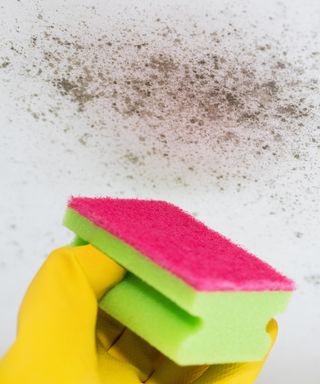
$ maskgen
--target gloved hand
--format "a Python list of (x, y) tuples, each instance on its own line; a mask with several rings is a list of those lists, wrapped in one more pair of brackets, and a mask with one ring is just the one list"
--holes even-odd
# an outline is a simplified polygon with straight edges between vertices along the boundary
[[(125, 274), (125, 270), (91, 245), (75, 247), (64, 247), (53, 252), (44, 263), (28, 289), (21, 306), (18, 322), (18, 332), (16, 341), (0, 362), (0, 384), (133, 384), (145, 382), (149, 384), (208, 384), (212, 383), (229, 384), (250, 384), (254, 382), (264, 362), (260, 362), (194, 367), (179, 367), (120, 324), (98, 309), (97, 303), (106, 291), (119, 282)], [(273, 319), (268, 326), (268, 331), (274, 343), (277, 332), (277, 324)]]

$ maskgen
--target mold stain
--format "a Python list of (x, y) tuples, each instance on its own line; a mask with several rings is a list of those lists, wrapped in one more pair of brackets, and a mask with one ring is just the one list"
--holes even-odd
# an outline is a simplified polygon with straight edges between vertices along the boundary
[[(292, 63), (286, 61), (286, 52), (282, 53), (280, 66), (279, 56), (269, 58), (268, 71), (263, 71), (244, 58), (238, 58), (230, 52), (216, 54), (219, 49), (212, 47), (209, 35), (207, 44), (193, 51), (178, 33), (170, 29), (170, 39), (179, 43), (167, 51), (156, 48), (152, 42), (139, 42), (144, 38), (135, 36), (124, 34), (123, 41), (110, 42), (110, 37), (103, 36), (86, 45), (72, 36), (69, 40), (56, 37), (53, 32), (45, 32), (42, 40), (47, 40), (52, 52), (44, 51), (42, 66), (46, 67), (46, 73), (51, 70), (51, 83), (63, 96), (67, 96), (78, 105), (78, 111), (83, 112), (87, 106), (96, 99), (102, 98), (109, 102), (111, 108), (125, 118), (136, 118), (143, 119), (152, 127), (164, 122), (175, 124), (177, 130), (182, 129), (187, 132), (204, 131), (212, 126), (212, 122), (221, 121), (235, 127), (241, 125), (264, 125), (267, 119), (275, 119), (282, 123), (308, 117), (313, 108), (295, 95), (295, 91), (302, 85), (296, 74), (288, 78), (288, 74), (282, 71), (287, 67), (293, 68)], [(312, 84), (303, 84), (306, 89)], [(257, 47), (258, 55), (262, 47)], [(160, 29), (157, 34), (163, 35)], [(291, 86), (292, 91), (287, 94)]]
[(316, 287), (320, 286), (320, 275), (318, 274), (313, 274), (315, 275), (310, 275), (305, 277), (305, 281), (311, 284)]
[[(40, 33), (30, 36), (29, 46), (25, 48), (25, 56), (32, 61), (24, 67), (25, 75), (45, 82), (66, 101), (73, 104), (76, 113), (88, 121), (88, 131), (77, 139), (84, 146), (103, 147), (102, 136), (112, 134), (119, 143), (129, 132), (136, 138), (137, 150), (132, 147), (123, 150), (119, 157), (126, 171), (131, 169), (130, 178), (134, 178), (132, 170), (141, 169), (141, 174), (152, 168), (152, 161), (156, 160), (161, 170), (179, 168), (182, 175), (175, 175), (176, 182), (184, 186), (189, 184), (182, 174), (204, 176), (213, 179), (222, 191), (231, 182), (238, 191), (249, 182), (258, 182), (258, 176), (250, 171), (257, 164), (265, 164), (264, 168), (275, 166), (284, 159), (297, 162), (292, 168), (292, 172), (299, 171), (303, 166), (305, 154), (310, 145), (319, 149), (320, 128), (312, 131), (308, 142), (302, 134), (319, 112), (319, 105), (315, 104), (309, 96), (319, 92), (319, 81), (310, 75), (306, 76), (299, 60), (291, 57), (282, 43), (266, 36), (258, 41), (244, 42), (244, 32), (230, 24), (213, 32), (205, 32), (195, 24), (189, 25), (185, 34), (180, 33), (173, 27), (174, 21), (155, 19), (151, 33), (141, 33), (136, 26), (123, 26), (114, 34), (93, 34), (85, 23), (81, 23), (80, 34), (71, 34), (66, 28), (46, 22), (41, 18), (42, 28)], [(36, 121), (50, 120), (54, 122), (59, 119), (60, 101), (44, 110), (38, 111), (29, 105), (28, 109)], [(239, 43), (240, 49), (233, 51), (226, 43), (230, 35)], [(319, 56), (315, 54), (312, 58), (314, 68), (320, 67)], [(276, 180), (270, 180), (268, 185), (271, 189)], [(64, 129), (65, 134), (71, 131), (69, 127)], [(271, 197), (276, 198), (276, 192)]]

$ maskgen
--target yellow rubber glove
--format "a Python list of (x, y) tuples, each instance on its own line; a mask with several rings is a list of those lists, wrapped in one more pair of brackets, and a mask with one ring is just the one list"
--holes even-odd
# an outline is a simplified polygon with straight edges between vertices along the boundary
[[(18, 323), (18, 334), (15, 342), (0, 362), (0, 384), (133, 384), (145, 382), (149, 384), (203, 384), (216, 383), (253, 384), (264, 362), (196, 367), (179, 367), (120, 324), (98, 309), (97, 303), (104, 293), (123, 278), (125, 270), (91, 245), (75, 247), (64, 247), (53, 252), (44, 263), (28, 289), (21, 306)], [(277, 330), (276, 321), (271, 321), (268, 330), (274, 342)]]

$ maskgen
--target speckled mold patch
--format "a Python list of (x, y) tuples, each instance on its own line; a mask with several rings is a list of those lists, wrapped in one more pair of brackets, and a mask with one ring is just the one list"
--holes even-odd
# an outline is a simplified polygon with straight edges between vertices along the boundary
[[(277, 197), (277, 192), (271, 192), (277, 176), (268, 172), (284, 162), (291, 162), (290, 172), (300, 178), (311, 149), (319, 152), (320, 125), (318, 120), (319, 106), (316, 96), (319, 92), (318, 70), (320, 66), (320, 51), (314, 50), (308, 53), (307, 65), (302, 63), (305, 47), (294, 49), (290, 42), (293, 32), (285, 22), (281, 23), (273, 14), (268, 15), (269, 28), (279, 28), (278, 34), (259, 34), (259, 23), (253, 19), (249, 27), (239, 22), (239, 15), (235, 16), (227, 6), (223, 11), (206, 13), (207, 26), (190, 18), (165, 15), (157, 16), (156, 12), (143, 10), (149, 14), (148, 24), (143, 25), (144, 16), (138, 12), (136, 18), (126, 18), (123, 14), (116, 28), (92, 28), (89, 19), (98, 17), (95, 7), (87, 7), (87, 21), (82, 20), (70, 29), (67, 24), (51, 23), (50, 16), (42, 14), (40, 7), (37, 17), (38, 26), (30, 35), (26, 45), (12, 48), (13, 55), (21, 55), (26, 59), (21, 69), (24, 75), (44, 83), (56, 94), (50, 106), (37, 106), (38, 94), (30, 95), (25, 104), (33, 118), (39, 121), (50, 120), (55, 126), (65, 103), (69, 103), (74, 115), (81, 115), (87, 122), (87, 130), (78, 135), (76, 127), (64, 127), (65, 134), (73, 132), (81, 145), (89, 147), (101, 153), (110, 136), (116, 144), (116, 155), (129, 181), (138, 176), (147, 178), (150, 185), (156, 185), (159, 178), (171, 179), (176, 185), (187, 186), (199, 177), (205, 178), (220, 191), (231, 187), (238, 192), (249, 183), (260, 183), (263, 172), (266, 176), (262, 182), (274, 197), (285, 200), (286, 196)], [(10, 68), (10, 58), (3, 57), (1, 67)], [(105, 26), (113, 21), (106, 16)], [(245, 6), (242, 14), (246, 17)]]

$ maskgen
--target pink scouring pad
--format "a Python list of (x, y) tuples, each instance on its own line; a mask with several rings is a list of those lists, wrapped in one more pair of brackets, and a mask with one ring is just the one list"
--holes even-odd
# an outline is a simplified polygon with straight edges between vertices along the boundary
[[(262, 357), (268, 347), (269, 341), (264, 328), (273, 315), (284, 310), (291, 292), (294, 288), (293, 282), (259, 259), (172, 204), (162, 201), (102, 198), (72, 198), (69, 203), (65, 221), (66, 226), (73, 230), (80, 238), (94, 245), (123, 266), (129, 271), (124, 280), (109, 292), (101, 302), (101, 306), (108, 312), (159, 349), (165, 354), (180, 364), (192, 364), (256, 360)], [(163, 331), (171, 341), (165, 345), (163, 335), (157, 336), (160, 324), (162, 330), (165, 323), (167, 331)], [(246, 340), (238, 334), (240, 329)], [(144, 314), (138, 314), (143, 308)]]
[(82, 198), (73, 198), (68, 206), (100, 228), (128, 244), (159, 266), (165, 269), (199, 291), (263, 291), (278, 290), (289, 291), (293, 289), (293, 282), (277, 272), (271, 267), (224, 237), (218, 233), (210, 229), (174, 205), (161, 201), (131, 200), (103, 198), (96, 199)]

